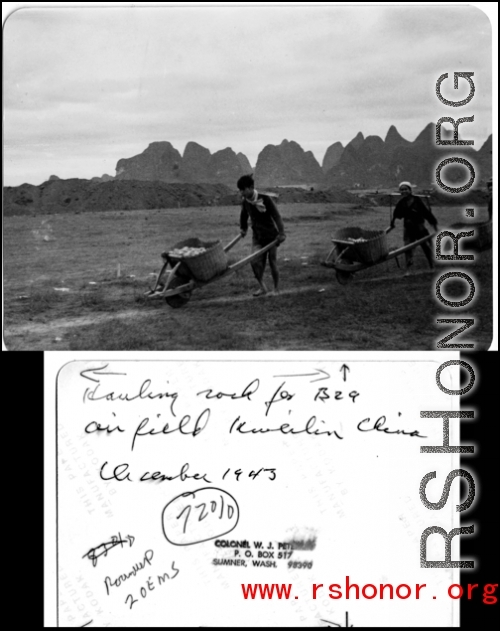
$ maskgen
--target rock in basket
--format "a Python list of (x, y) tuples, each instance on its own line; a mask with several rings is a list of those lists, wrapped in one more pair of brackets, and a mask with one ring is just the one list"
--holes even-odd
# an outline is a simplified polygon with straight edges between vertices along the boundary
[(339, 244), (336, 246), (340, 253), (344, 249), (343, 259), (355, 262), (368, 263), (374, 263), (386, 257), (388, 253), (387, 235), (385, 231), (377, 231), (367, 230), (357, 227), (340, 229), (333, 235), (333, 239), (345, 241), (352, 241), (352, 245), (348, 246)]
[(174, 246), (175, 250), (179, 250), (183, 248), (206, 248), (203, 252), (194, 256), (190, 256), (179, 258), (169, 255), (173, 262), (180, 260), (187, 266), (195, 279), (202, 281), (207, 281), (213, 278), (227, 269), (228, 263), (227, 255), (223, 248), (221, 241), (204, 242), (197, 238), (191, 238), (178, 243)]

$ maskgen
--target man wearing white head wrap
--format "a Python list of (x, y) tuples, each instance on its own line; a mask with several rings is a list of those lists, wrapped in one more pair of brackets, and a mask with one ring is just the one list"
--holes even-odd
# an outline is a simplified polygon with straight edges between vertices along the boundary
[[(425, 226), (425, 220), (427, 220), (437, 232), (437, 220), (430, 210), (419, 197), (413, 195), (411, 183), (404, 181), (399, 184), (399, 190), (402, 196), (396, 205), (390, 227), (395, 228), (395, 219), (404, 219), (404, 244), (408, 245), (420, 239), (429, 234)], [(421, 246), (431, 269), (434, 267), (434, 262), (431, 247), (427, 240)], [(408, 250), (405, 253), (407, 275), (413, 263), (413, 250)]]
[(410, 194), (412, 191), (412, 187), (411, 183), (407, 181), (404, 181), (399, 184), (399, 189), (401, 192), (401, 187), (406, 187), (410, 190)]

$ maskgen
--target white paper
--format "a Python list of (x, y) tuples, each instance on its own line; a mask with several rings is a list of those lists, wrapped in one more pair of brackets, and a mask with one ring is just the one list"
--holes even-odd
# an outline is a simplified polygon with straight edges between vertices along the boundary
[[(422, 445), (443, 445), (443, 420), (420, 418), (422, 410), (458, 410), (458, 397), (445, 394), (436, 385), (436, 369), (453, 354), (380, 354), (377, 360), (353, 353), (331, 360), (258, 361), (252, 360), (159, 360), (88, 359), (70, 362), (64, 353), (47, 358), (46, 398), (54, 413), (47, 416), (47, 467), (57, 468), (49, 478), (48, 525), (56, 516), (57, 532), (47, 533), (58, 554), (47, 554), (47, 607), (58, 626), (458, 626), (458, 601), (449, 598), (447, 588), (458, 580), (458, 570), (420, 568), (420, 537), (425, 528), (437, 525), (448, 532), (459, 525), (458, 481), (452, 485), (449, 499), (442, 510), (428, 510), (419, 498), (419, 483), (426, 473), (437, 471), (425, 490), (430, 503), (439, 501), (447, 474), (458, 467), (457, 455), (419, 453)], [(242, 585), (292, 585), (289, 598), (244, 598)], [(428, 539), (427, 560), (444, 560), (443, 538), (436, 534)], [(445, 388), (458, 387), (458, 368), (450, 365), (440, 376)], [(346, 577), (361, 588), (360, 598), (345, 598)], [(370, 583), (378, 589), (376, 598), (363, 598), (362, 587)], [(404, 583), (412, 589), (409, 598), (398, 598), (395, 589)], [(450, 444), (458, 444), (457, 424), (451, 421)], [(329, 585), (339, 584), (343, 598), (332, 599)], [(459, 537), (453, 537), (452, 560), (459, 560)], [(384, 599), (379, 598), (380, 584), (393, 584), (393, 600), (387, 587)], [(426, 585), (416, 599), (416, 584)], [(313, 598), (313, 585), (323, 585)], [(152, 481), (161, 475), (175, 478)], [(370, 597), (374, 588), (364, 589)]]

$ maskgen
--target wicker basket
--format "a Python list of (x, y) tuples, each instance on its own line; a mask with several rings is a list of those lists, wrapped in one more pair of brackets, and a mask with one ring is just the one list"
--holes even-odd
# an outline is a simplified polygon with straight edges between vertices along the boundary
[(227, 256), (220, 241), (212, 242), (204, 242), (197, 238), (190, 238), (176, 244), (173, 249), (180, 249), (184, 247), (205, 247), (206, 251), (196, 256), (190, 257), (179, 258), (169, 255), (169, 259), (174, 263), (181, 261), (189, 270), (194, 278), (201, 281), (208, 281), (227, 269), (228, 263)]
[(386, 257), (388, 253), (387, 235), (385, 231), (376, 231), (366, 230), (356, 227), (340, 229), (333, 235), (333, 239), (345, 241), (362, 238), (367, 240), (363, 242), (352, 243), (350, 246), (343, 244), (336, 244), (336, 256), (342, 255), (343, 260), (352, 262), (369, 263), (374, 263)]

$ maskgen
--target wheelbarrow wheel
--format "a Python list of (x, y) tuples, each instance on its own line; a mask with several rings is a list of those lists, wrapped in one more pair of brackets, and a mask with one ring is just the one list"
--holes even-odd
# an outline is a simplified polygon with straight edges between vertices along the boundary
[[(192, 291), (191, 290), (172, 296), (165, 297), (166, 302), (170, 307), (175, 308), (180, 308), (187, 304), (191, 297)], [(174, 289), (178, 287), (187, 283), (189, 280), (175, 276), (171, 280), (169, 284), (169, 289)]]
[(341, 285), (346, 285), (350, 283), (353, 279), (354, 277), (354, 273), (336, 269), (336, 277), (338, 281)]

